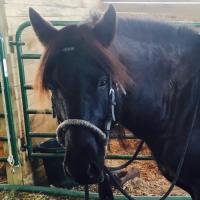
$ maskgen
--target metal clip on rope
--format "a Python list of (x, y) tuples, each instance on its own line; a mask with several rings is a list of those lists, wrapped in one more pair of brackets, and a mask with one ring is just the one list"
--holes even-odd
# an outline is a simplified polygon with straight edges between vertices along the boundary
[(111, 106), (112, 120), (115, 121), (116, 121), (115, 110), (116, 103), (115, 96), (115, 90), (112, 88), (111, 87), (109, 94), (110, 96), (111, 94)]
[(14, 155), (13, 157), (11, 146), (10, 135), (9, 131), (7, 131), (8, 145), (8, 155), (9, 153), (7, 160), (7, 161), (9, 164), (11, 168), (13, 174), (14, 172), (15, 174), (15, 170), (14, 166), (15, 168), (14, 163), (15, 165)]

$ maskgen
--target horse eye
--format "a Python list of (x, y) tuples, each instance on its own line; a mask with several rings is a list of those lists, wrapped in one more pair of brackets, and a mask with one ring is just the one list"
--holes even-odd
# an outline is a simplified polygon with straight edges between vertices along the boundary
[(107, 84), (107, 80), (105, 79), (103, 79), (99, 81), (98, 86), (101, 87), (106, 85)]
[(48, 89), (52, 91), (53, 91), (54, 87), (52, 85), (48, 85)]

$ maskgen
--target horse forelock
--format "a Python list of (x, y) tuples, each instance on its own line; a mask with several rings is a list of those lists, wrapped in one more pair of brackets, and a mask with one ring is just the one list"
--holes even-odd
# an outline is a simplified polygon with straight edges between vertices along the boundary
[[(54, 55), (57, 55), (58, 51), (65, 51), (65, 53), (78, 51), (81, 44), (81, 51), (83, 51), (92, 58), (98, 63), (97, 67), (101, 67), (112, 77), (114, 81), (119, 82), (125, 89), (133, 82), (129, 75), (126, 67), (121, 63), (119, 59), (110, 49), (105, 47), (98, 41), (95, 38), (92, 34), (91, 27), (87, 26), (87, 24), (82, 25), (76, 26), (73, 25), (74, 32), (75, 33), (71, 32), (72, 36), (68, 34), (71, 33), (67, 30), (70, 28), (65, 27), (60, 33), (58, 39), (56, 38), (46, 49), (43, 55), (36, 75), (35, 82), (35, 87), (39, 92), (41, 94), (47, 94), (49, 89), (49, 84), (50, 78), (56, 66), (53, 66), (52, 61), (59, 59)], [(73, 38), (73, 42), (69, 39), (65, 38)], [(65, 41), (70, 40), (69, 44)]]

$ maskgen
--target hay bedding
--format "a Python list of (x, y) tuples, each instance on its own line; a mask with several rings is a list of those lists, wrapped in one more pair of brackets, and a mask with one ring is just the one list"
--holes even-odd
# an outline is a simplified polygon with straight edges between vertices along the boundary
[[(127, 168), (134, 168), (139, 169), (140, 173), (140, 177), (137, 177), (133, 180), (131, 180), (125, 183), (124, 188), (128, 192), (131, 194), (136, 195), (155, 196), (159, 195), (163, 195), (167, 190), (170, 184), (169, 183), (160, 173), (154, 161), (136, 161)], [(62, 197), (58, 197), (50, 196), (39, 194), (20, 192), (0, 192), (0, 199), (5, 200), (61, 200), (68, 199), (70, 198)], [(127, 144), (127, 149), (119, 148), (119, 144), (117, 140), (112, 140), (110, 144), (111, 153), (112, 153), (132, 154), (133, 151), (138, 142), (134, 141), (128, 141)], [(174, 195), (186, 195), (188, 194), (176, 186), (171, 194)], [(123, 163), (125, 161), (114, 160), (111, 160), (107, 161), (108, 166), (109, 165), (118, 165)], [(144, 146), (141, 153), (145, 155), (151, 154), (150, 153), (150, 152), (146, 146)], [(95, 185), (90, 187), (91, 191), (95, 191), (96, 189)], [(82, 189), (80, 186), (78, 189)], [(116, 190), (115, 193), (119, 193)]]
[[(155, 161), (134, 161), (134, 163), (127, 167), (130, 168), (134, 168), (139, 169), (140, 173), (140, 177), (137, 177), (133, 180), (131, 180), (126, 183), (125, 182), (124, 189), (128, 192), (134, 195), (138, 195), (153, 196), (162, 195), (166, 192), (170, 185), (170, 184), (161, 174), (156, 165)], [(119, 147), (118, 141), (114, 140), (110, 143), (111, 151), (112, 153), (133, 154), (134, 150), (138, 144), (138, 141), (128, 141), (126, 145), (127, 147), (126, 149), (120, 148)], [(181, 189), (177, 187), (175, 187), (171, 194), (176, 196), (179, 195), (187, 195), (187, 193)], [(144, 145), (141, 151), (141, 154), (146, 155), (150, 155), (150, 151), (146, 145)], [(118, 165), (123, 163), (123, 161), (117, 161), (114, 160), (106, 162), (110, 165)]]

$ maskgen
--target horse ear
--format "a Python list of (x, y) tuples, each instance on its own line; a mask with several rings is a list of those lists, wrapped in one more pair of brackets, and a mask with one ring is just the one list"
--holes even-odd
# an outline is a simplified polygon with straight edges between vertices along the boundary
[(116, 28), (116, 13), (115, 9), (111, 4), (105, 13), (96, 24), (93, 31), (97, 39), (102, 45), (106, 47), (109, 46), (112, 41), (113, 40)]
[(58, 30), (56, 29), (50, 24), (41, 17), (33, 8), (29, 8), (29, 16), (31, 23), (32, 26), (38, 38), (42, 44), (46, 47), (55, 36), (57, 34)]

